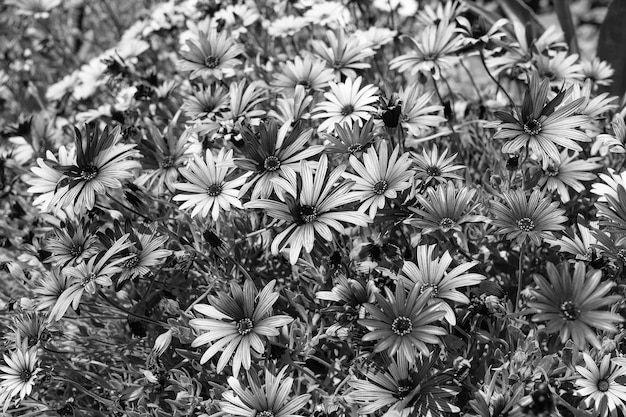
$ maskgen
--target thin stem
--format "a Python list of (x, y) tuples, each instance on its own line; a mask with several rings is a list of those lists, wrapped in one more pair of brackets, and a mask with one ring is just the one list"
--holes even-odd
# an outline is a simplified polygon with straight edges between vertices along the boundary
[(462, 60), (458, 61), (467, 74), (473, 87), (480, 102), (482, 102), (482, 95), (471, 73), (467, 67), (464, 64)]
[[(438, 87), (437, 80), (433, 77), (431, 77), (432, 79), (435, 91), (438, 97), (440, 102), (445, 106), (445, 104), (442, 96)], [(450, 129), (453, 136), (456, 136), (456, 131), (452, 122), (450, 118), (446, 118), (447, 123)]]
[(504, 93), (513, 109), (514, 108), (516, 107), (516, 104), (497, 79), (493, 76), (486, 63), (484, 55), (482, 48), (479, 52), (482, 64), (487, 74), (494, 83), (498, 86), (498, 91), (497, 89), (496, 93), (501, 90)]
[(523, 260), (525, 255), (526, 247), (525, 242), (523, 242), (520, 249), (518, 269), (518, 278), (517, 293), (516, 297), (515, 312), (520, 308), (521, 300), (521, 294), (523, 282)]

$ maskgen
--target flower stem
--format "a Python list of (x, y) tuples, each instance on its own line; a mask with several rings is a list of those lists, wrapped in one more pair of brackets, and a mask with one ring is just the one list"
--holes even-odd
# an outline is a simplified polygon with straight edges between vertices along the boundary
[(523, 282), (523, 260), (525, 255), (526, 247), (525, 243), (522, 243), (520, 249), (518, 269), (518, 274), (517, 293), (516, 298), (515, 311), (519, 311), (521, 300), (521, 294)]
[(516, 107), (515, 103), (508, 93), (506, 91), (504, 88), (497, 79), (493, 76), (486, 63), (483, 51), (482, 52), (482, 48), (480, 51), (480, 55), (481, 61), (485, 70), (487, 74), (494, 83), (498, 86), (498, 91), (497, 89), (496, 93), (501, 90), (505, 95), (510, 103), (510, 104), (514, 109)]

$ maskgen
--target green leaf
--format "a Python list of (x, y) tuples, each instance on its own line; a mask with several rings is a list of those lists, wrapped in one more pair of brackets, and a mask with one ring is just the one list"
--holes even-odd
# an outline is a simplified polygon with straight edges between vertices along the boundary
[(571, 11), (571, 0), (554, 0), (554, 5), (556, 13), (565, 37), (565, 40), (569, 46), (571, 53), (578, 53), (579, 50), (577, 40), (575, 27)]

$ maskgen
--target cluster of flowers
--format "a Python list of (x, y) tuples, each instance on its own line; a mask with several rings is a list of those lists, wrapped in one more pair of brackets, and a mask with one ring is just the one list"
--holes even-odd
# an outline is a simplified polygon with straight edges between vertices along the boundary
[[(625, 296), (626, 258), (626, 124), (617, 98), (604, 91), (614, 73), (608, 63), (571, 53), (560, 32), (550, 28), (538, 36), (513, 16), (502, 17), (498, 8), (467, 0), (418, 5), (414, 0), (360, 2), (171, 0), (160, 4), (125, 32), (119, 43), (47, 89), (47, 110), (35, 115), (23, 136), (14, 136), (3, 149), (1, 185), (8, 202), (0, 229), (6, 232), (0, 276), (13, 300), (5, 306), (4, 365), (0, 366), (0, 402), (5, 412), (146, 416), (178, 415), (274, 417), (319, 416), (626, 416)], [(55, 13), (56, 1), (45, 12)]]

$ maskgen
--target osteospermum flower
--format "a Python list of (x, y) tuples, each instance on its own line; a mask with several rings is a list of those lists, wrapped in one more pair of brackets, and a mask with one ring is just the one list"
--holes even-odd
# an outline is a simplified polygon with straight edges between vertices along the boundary
[(235, 58), (244, 51), (243, 45), (234, 42), (225, 31), (219, 32), (214, 28), (210, 28), (208, 32), (198, 31), (197, 36), (187, 40), (188, 50), (179, 51), (182, 58), (178, 63), (178, 66), (181, 71), (189, 71), (191, 79), (198, 77), (208, 78), (212, 77), (221, 80), (225, 75), (229, 77), (233, 72), (232, 68), (242, 62)]
[(344, 173), (344, 177), (354, 181), (353, 192), (358, 196), (361, 203), (358, 210), (362, 212), (368, 211), (370, 217), (374, 218), (378, 210), (385, 206), (387, 199), (397, 198), (398, 193), (410, 187), (409, 180), (413, 174), (409, 169), (412, 163), (409, 157), (409, 153), (404, 153), (399, 157), (399, 149), (397, 145), (391, 155), (388, 155), (388, 145), (386, 141), (381, 141), (378, 154), (372, 146), (363, 155), (363, 162), (359, 161), (353, 154), (350, 158), (350, 164), (355, 171), (357, 175)]
[(407, 88), (400, 93), (401, 107), (400, 124), (407, 129), (409, 134), (420, 136), (425, 129), (439, 126), (441, 123), (447, 120), (439, 114), (443, 110), (443, 106), (437, 105), (428, 105), (433, 96), (434, 92), (428, 92), (422, 93), (420, 88), (416, 83)]
[(587, 224), (579, 213), (575, 229), (573, 226), (567, 233), (557, 239), (547, 239), (544, 241), (554, 248), (558, 248), (559, 252), (574, 255), (575, 260), (586, 261), (590, 261), (594, 260), (595, 251), (598, 241), (591, 232), (591, 229), (598, 229), (598, 221)]
[(368, 303), (364, 305), (371, 317), (359, 320), (359, 324), (368, 328), (369, 332), (363, 336), (363, 341), (378, 341), (374, 349), (375, 352), (388, 351), (389, 355), (393, 357), (396, 353), (404, 355), (411, 363), (418, 353), (429, 355), (427, 344), (437, 344), (441, 341), (438, 336), (447, 334), (446, 330), (433, 324), (439, 322), (446, 314), (444, 309), (437, 303), (429, 304), (432, 288), (424, 288), (418, 285), (414, 285), (407, 296), (403, 280), (397, 280), (395, 294), (385, 287), (386, 298), (379, 294), (375, 294), (378, 306)]
[(53, 202), (64, 207), (71, 205), (75, 214), (94, 209), (96, 195), (103, 195), (111, 189), (118, 189), (122, 187), (122, 181), (133, 177), (133, 170), (140, 168), (140, 163), (132, 158), (139, 156), (134, 144), (118, 144), (122, 137), (119, 126), (110, 131), (108, 126), (99, 135), (99, 129), (91, 125), (85, 125), (86, 133), (84, 137), (75, 127), (76, 161), (71, 165), (59, 165), (55, 167), (65, 175), (58, 183)]
[(448, 151), (447, 147), (441, 154), (437, 145), (434, 145), (429, 151), (425, 148), (422, 149), (422, 154), (412, 153), (413, 158), (415, 162), (415, 169), (416, 171), (415, 178), (418, 182), (427, 185), (434, 183), (442, 183), (451, 180), (457, 179), (462, 180), (462, 176), (455, 172), (466, 167), (465, 166), (453, 164), (457, 154), (454, 154), (448, 157)]
[(272, 84), (278, 88), (286, 90), (290, 92), (294, 92), (297, 85), (302, 85), (306, 90), (323, 91), (334, 78), (333, 71), (325, 66), (324, 62), (307, 55), (303, 58), (296, 56), (294, 61), (289, 61), (283, 65), (282, 72), (274, 75), (275, 80)]
[(0, 366), (0, 403), (3, 403), (3, 412), (7, 411), (13, 398), (18, 396), (16, 403), (23, 400), (26, 396), (30, 394), (36, 382), (37, 374), (42, 370), (37, 366), (39, 365), (38, 352), (38, 345), (28, 348), (27, 340), (23, 340), (21, 344), (15, 350), (10, 353), (10, 356), (4, 355), (4, 359), (5, 365)]
[(529, 240), (536, 245), (540, 245), (543, 239), (550, 239), (554, 236), (549, 232), (564, 230), (563, 224), (567, 221), (564, 210), (560, 208), (557, 202), (553, 202), (539, 190), (534, 190), (528, 198), (523, 190), (517, 190), (502, 194), (504, 202), (492, 201), (493, 224), (497, 229), (497, 233), (507, 235), (507, 239), (516, 240), (519, 245)]
[(575, 393), (580, 396), (585, 397), (583, 402), (588, 409), (593, 406), (598, 416), (607, 416), (616, 417), (620, 415), (626, 415), (626, 387), (615, 379), (626, 376), (626, 364), (618, 359), (611, 359), (611, 354), (607, 354), (603, 357), (599, 368), (593, 359), (588, 353), (583, 352), (585, 366), (575, 366), (576, 370), (582, 378), (576, 380), (575, 383), (579, 388)]
[(276, 280), (270, 281), (260, 292), (249, 278), (244, 284), (243, 288), (232, 281), (230, 287), (230, 295), (220, 291), (217, 296), (208, 296), (209, 304), (197, 304), (193, 308), (207, 318), (197, 318), (190, 320), (190, 325), (201, 333), (192, 343), (192, 347), (197, 347), (210, 343), (209, 347), (201, 357), (200, 363), (204, 364), (219, 352), (223, 352), (217, 364), (217, 372), (221, 373), (232, 357), (233, 375), (238, 376), (242, 364), (245, 370), (249, 370), (252, 364), (251, 351), (261, 354), (265, 351), (264, 339), (271, 336), (278, 336), (279, 328), (291, 322), (292, 318), (285, 315), (271, 315), (273, 306), (280, 294), (274, 291)]
[(531, 290), (533, 298), (527, 305), (535, 312), (531, 320), (538, 322), (545, 322), (547, 333), (560, 333), (562, 344), (571, 338), (581, 351), (587, 346), (587, 342), (597, 349), (601, 349), (601, 344), (593, 328), (615, 333), (617, 329), (613, 323), (623, 322), (624, 318), (617, 314), (598, 309), (609, 306), (621, 300), (621, 295), (607, 295), (615, 283), (610, 281), (601, 282), (602, 276), (602, 271), (594, 270), (587, 272), (583, 262), (576, 262), (573, 277), (570, 273), (569, 264), (563, 264), (560, 271), (551, 263), (547, 263), (548, 280), (535, 273), (534, 278), (537, 288)]
[(568, 150), (562, 150), (559, 161), (551, 162), (545, 170), (539, 180), (538, 185), (550, 192), (557, 191), (561, 201), (565, 203), (570, 200), (570, 196), (568, 188), (572, 188), (574, 191), (579, 193), (585, 190), (585, 186), (579, 181), (587, 181), (595, 179), (596, 175), (593, 171), (602, 167), (599, 158), (590, 158), (586, 160), (578, 159), (578, 153), (569, 154)]
[(377, 109), (371, 105), (379, 99), (375, 94), (379, 91), (374, 85), (368, 84), (361, 89), (362, 78), (358, 77), (354, 81), (348, 77), (345, 82), (337, 84), (330, 81), (331, 93), (324, 93), (324, 97), (328, 100), (318, 104), (315, 108), (316, 113), (311, 117), (314, 119), (325, 119), (319, 127), (320, 131), (332, 131), (336, 124), (346, 123), (351, 126), (355, 121), (362, 125), (362, 121), (369, 118), (372, 113)]
[(594, 86), (607, 86), (611, 84), (614, 70), (610, 64), (605, 61), (603, 61), (596, 57), (591, 60), (585, 59), (581, 60), (581, 70), (585, 78), (591, 80)]
[(536, 72), (531, 79), (529, 88), (526, 92), (520, 114), (514, 115), (503, 112), (497, 112), (497, 116), (502, 120), (499, 131), (494, 135), (494, 139), (507, 139), (502, 148), (503, 153), (514, 154), (524, 147), (541, 160), (544, 170), (552, 162), (560, 161), (558, 146), (578, 152), (583, 150), (576, 142), (587, 142), (591, 140), (586, 134), (577, 128), (589, 121), (586, 116), (575, 114), (584, 101), (582, 97), (556, 109), (564, 98), (566, 93), (562, 91), (546, 105), (550, 82), (547, 78), (540, 82)]
[(305, 417), (298, 412), (307, 404), (311, 396), (306, 393), (290, 399), (289, 395), (294, 381), (292, 377), (286, 377), (286, 366), (277, 375), (273, 375), (269, 370), (265, 368), (265, 384), (261, 384), (257, 376), (248, 374), (249, 388), (244, 388), (236, 377), (228, 377), (228, 383), (233, 391), (227, 391), (222, 395), (223, 401), (219, 401), (219, 406), (222, 413), (234, 416), (257, 417)]
[(193, 119), (198, 119), (213, 118), (218, 116), (227, 109), (229, 102), (229, 95), (227, 90), (221, 85), (212, 84), (208, 86), (203, 86), (199, 89), (188, 95), (184, 99), (181, 108), (187, 116)]
[(55, 228), (55, 236), (50, 238), (45, 245), (46, 250), (51, 253), (47, 261), (62, 267), (82, 262), (96, 255), (100, 250), (97, 240), (96, 232), (98, 227), (96, 222), (91, 223), (83, 219), (78, 223), (74, 223), (69, 221), (63, 224), (64, 227)]
[(616, 114), (611, 122), (611, 128), (612, 134), (606, 133), (599, 134), (595, 139), (592, 148), (592, 154), (600, 153), (600, 155), (605, 156), (610, 152), (613, 153), (626, 153), (626, 123), (623, 116), (620, 114)]
[(421, 229), (423, 233), (427, 234), (439, 230), (445, 233), (451, 230), (461, 232), (463, 223), (476, 222), (487, 222), (489, 219), (484, 216), (473, 214), (472, 213), (477, 207), (479, 203), (471, 203), (477, 191), (464, 186), (459, 189), (453, 182), (439, 185), (436, 189), (430, 186), (426, 191), (429, 196), (416, 195), (418, 202), (421, 207), (409, 207), (410, 210), (414, 212), (416, 216), (406, 220), (405, 222)]
[(326, 152), (331, 153), (350, 155), (359, 155), (369, 147), (375, 140), (377, 136), (374, 123), (374, 119), (372, 116), (364, 125), (345, 123), (340, 125), (336, 125), (334, 134), (323, 136), (330, 142), (326, 147)]
[[(26, 192), (34, 194), (39, 194), (32, 203), (37, 206), (44, 212), (51, 211), (55, 205), (55, 196), (59, 183), (63, 177), (63, 172), (55, 167), (58, 165), (65, 166), (74, 165), (76, 156), (74, 147), (68, 150), (62, 145), (58, 151), (58, 158), (50, 151), (45, 152), (47, 159), (37, 158), (37, 167), (30, 168), (34, 175), (25, 179), (25, 182), (31, 186)], [(60, 202), (56, 200), (57, 204)]]
[(372, 49), (366, 46), (359, 37), (352, 35), (348, 36), (342, 28), (334, 32), (330, 30), (326, 32), (327, 43), (321, 40), (315, 40), (311, 41), (311, 46), (315, 53), (325, 61), (329, 67), (334, 69), (335, 73), (335, 80), (339, 80), (341, 73), (349, 79), (356, 78), (356, 70), (360, 70), (370, 68), (370, 64), (364, 61), (377, 53)]
[(281, 178), (275, 178), (275, 184), (282, 188), (285, 193), (285, 202), (265, 199), (259, 199), (246, 203), (246, 208), (256, 208), (265, 209), (270, 216), (289, 224), (287, 228), (278, 234), (274, 239), (271, 247), (272, 253), (278, 254), (280, 249), (286, 245), (290, 245), (289, 255), (290, 263), (295, 265), (303, 248), (308, 254), (313, 250), (316, 233), (329, 242), (333, 239), (331, 228), (340, 233), (344, 233), (344, 228), (340, 222), (346, 222), (354, 225), (365, 226), (369, 223), (370, 219), (367, 215), (356, 211), (340, 211), (339, 207), (352, 202), (359, 197), (349, 191), (353, 185), (350, 181), (335, 185), (346, 168), (342, 166), (335, 168), (327, 178), (328, 160), (327, 155), (322, 155), (315, 173), (308, 162), (302, 160), (300, 170), (300, 181), (295, 174), (288, 174), (287, 179)]
[(568, 86), (573, 83), (582, 80), (582, 67), (577, 63), (579, 56), (576, 54), (568, 54), (568, 52), (562, 51), (549, 56), (539, 54), (535, 56), (535, 65), (540, 76), (549, 79), (551, 86), (557, 87)]
[(417, 247), (415, 262), (406, 261), (402, 268), (402, 277), (408, 287), (415, 286), (421, 287), (421, 291), (428, 289), (432, 290), (429, 304), (438, 304), (445, 312), (445, 319), (452, 325), (456, 324), (455, 312), (445, 300), (455, 303), (470, 304), (469, 298), (457, 289), (461, 287), (467, 287), (479, 284), (486, 277), (476, 273), (467, 273), (468, 270), (477, 265), (479, 261), (473, 261), (461, 264), (447, 272), (453, 260), (448, 250), (440, 258), (434, 255), (435, 245), (423, 245)]
[(240, 186), (247, 180), (244, 175), (231, 180), (225, 179), (235, 166), (232, 156), (233, 151), (222, 148), (215, 158), (210, 148), (205, 151), (206, 158), (202, 159), (196, 154), (188, 166), (180, 170), (181, 175), (189, 182), (173, 184), (174, 188), (183, 192), (172, 197), (176, 201), (183, 201), (180, 210), (194, 207), (191, 213), (192, 218), (198, 215), (206, 218), (211, 212), (211, 216), (214, 221), (219, 219), (220, 208), (227, 211), (232, 207), (243, 208), (238, 196)]
[(353, 390), (347, 397), (362, 407), (358, 411), (358, 415), (373, 415), (379, 410), (388, 407), (386, 415), (407, 417), (412, 415), (421, 416), (443, 417), (451, 413), (457, 413), (461, 410), (451, 402), (459, 391), (459, 387), (452, 386), (451, 375), (436, 371), (433, 366), (437, 359), (436, 354), (427, 359), (420, 356), (415, 362), (409, 360), (403, 354), (396, 357), (389, 358), (383, 357), (382, 364), (358, 369), (359, 378), (352, 378), (347, 382)]

